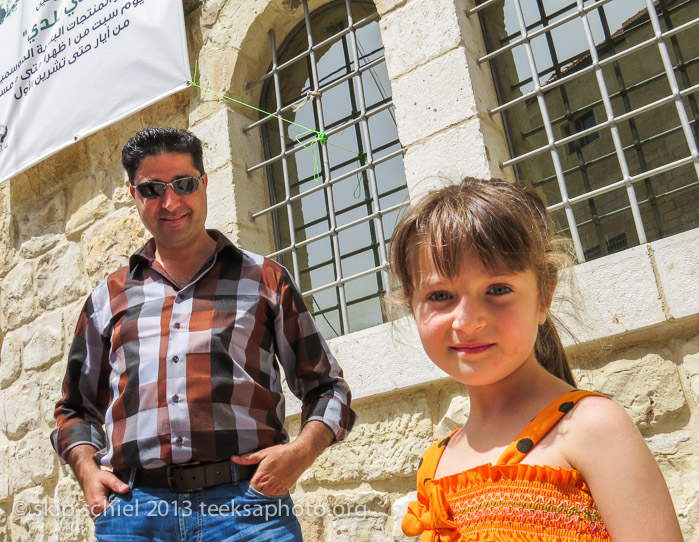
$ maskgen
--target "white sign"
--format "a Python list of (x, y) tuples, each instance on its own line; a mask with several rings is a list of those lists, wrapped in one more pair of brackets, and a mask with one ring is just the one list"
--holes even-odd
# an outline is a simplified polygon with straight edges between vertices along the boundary
[(173, 93), (186, 88), (190, 73), (181, 0), (0, 0), (0, 182), (12, 177), (65, 147)]

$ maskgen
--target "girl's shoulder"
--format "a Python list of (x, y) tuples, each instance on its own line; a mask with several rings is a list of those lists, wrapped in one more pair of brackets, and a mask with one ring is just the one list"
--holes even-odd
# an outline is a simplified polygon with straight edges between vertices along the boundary
[(607, 429), (617, 429), (619, 425), (635, 427), (630, 418), (623, 407), (611, 399), (607, 397), (596, 395), (590, 395), (580, 399), (570, 411), (564, 419), (568, 425), (572, 427), (583, 437), (590, 431), (597, 434), (602, 430)]
[(607, 397), (589, 396), (578, 401), (568, 414), (563, 418), (559, 434), (563, 437), (564, 447), (566, 457), (572, 466), (578, 470), (594, 455), (603, 454), (607, 451), (618, 449), (621, 443), (639, 443), (639, 431), (623, 407)]

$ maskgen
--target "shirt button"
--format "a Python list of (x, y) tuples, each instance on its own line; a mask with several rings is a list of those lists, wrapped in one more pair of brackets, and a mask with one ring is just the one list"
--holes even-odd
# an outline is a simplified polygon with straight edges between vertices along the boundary
[(179, 358), (178, 356), (174, 356), (173, 355), (172, 360), (174, 363), (178, 363), (179, 362)]
[(182, 445), (183, 441), (183, 438), (181, 437), (177, 437), (175, 441), (177, 445)]
[(175, 323), (174, 327), (176, 328), (174, 329), (180, 329), (181, 325), (180, 323)]
[(172, 398), (172, 399), (174, 403), (178, 403), (179, 401), (179, 397), (178, 395), (174, 395)]

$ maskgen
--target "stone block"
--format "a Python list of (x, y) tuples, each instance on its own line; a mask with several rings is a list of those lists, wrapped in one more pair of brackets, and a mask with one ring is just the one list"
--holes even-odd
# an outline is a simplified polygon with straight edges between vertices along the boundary
[(418, 537), (409, 537), (404, 534), (401, 527), (402, 520), (406, 515), (409, 503), (417, 500), (417, 491), (412, 491), (407, 495), (399, 498), (394, 501), (391, 514), (394, 522), (393, 530), (392, 534), (394, 542), (405, 542), (418, 539)]
[(53, 365), (39, 376), (40, 396), (40, 414), (43, 420), (51, 427), (55, 426), (54, 412), (56, 403), (62, 397), (62, 384), (65, 373), (66, 363), (60, 362)]
[(24, 347), (22, 366), (27, 371), (33, 371), (44, 367), (54, 362), (62, 356), (64, 343), (64, 324), (62, 311), (54, 311), (44, 314), (22, 328), (22, 335)]
[(386, 64), (390, 80), (393, 80), (459, 46), (463, 42), (453, 0), (410, 0), (405, 5), (381, 16), (381, 35), (385, 50)]
[(30, 238), (22, 242), (19, 252), (19, 254), (22, 258), (29, 259), (39, 256), (49, 251), (65, 239), (64, 234), (46, 234), (39, 236)]
[(145, 243), (150, 236), (145, 229), (136, 212), (133, 208), (123, 208), (111, 214), (84, 233), (83, 238), (85, 269), (90, 279), (90, 283), (94, 286), (110, 273), (127, 264), (130, 256)]
[(699, 230), (696, 229), (653, 242), (651, 246), (654, 256), (660, 282), (668, 307), (670, 315), (675, 318), (679, 318), (699, 313), (699, 265)]
[(66, 243), (59, 246), (41, 258), (38, 263), (36, 276), (37, 290), (40, 305), (44, 309), (52, 309), (61, 307), (79, 298), (87, 293), (87, 283), (82, 272), (82, 259), (79, 246), (74, 243)]
[(39, 387), (35, 381), (23, 379), (15, 382), (10, 386), (0, 392), (0, 428), (9, 438), (17, 438), (38, 427), (40, 421), (35, 408), (39, 401)]
[(435, 133), (463, 122), (476, 115), (476, 106), (464, 48), (458, 47), (397, 79), (392, 81), (393, 100), (400, 141), (405, 148)]
[(11, 450), (10, 445), (0, 446), (0, 502), (6, 501), (11, 495), (9, 488), (10, 488), (9, 480), (10, 466), (10, 458)]
[(389, 532), (387, 525), (388, 519), (387, 515), (371, 516), (362, 519), (356, 518), (338, 518), (333, 521), (333, 540), (336, 542), (354, 542), (358, 540), (369, 542), (383, 542), (387, 539)]
[(0, 506), (0, 540), (10, 540), (10, 536), (8, 530), (8, 515), (6, 511)]
[[(406, 317), (390, 323), (377, 326), (336, 338), (329, 342), (330, 349), (341, 365), (344, 375), (352, 390), (353, 399), (368, 397), (414, 385), (444, 379), (447, 375), (434, 365), (424, 353), (412, 317)], [(381, 374), (381, 378), (377, 378), (376, 374)]]
[(470, 409), (470, 399), (468, 396), (466, 388), (461, 383), (454, 381), (445, 381), (445, 383), (439, 392), (439, 422), (435, 428), (435, 440), (446, 436), (456, 429), (462, 428), (468, 417)]
[(50, 502), (43, 487), (41, 486), (36, 486), (16, 494), (13, 502), (12, 511), (10, 515), (11, 540), (17, 540), (38, 541), (45, 540), (50, 520), (45, 512), (50, 506)]
[(491, 174), (487, 158), (485, 143), (480, 128), (480, 117), (474, 117), (458, 125), (439, 132), (409, 147), (406, 151), (404, 162), (407, 183), (412, 200), (436, 188), (459, 181), (467, 176), (479, 178), (490, 178)]
[(396, 8), (405, 4), (408, 0), (374, 0), (375, 6), (377, 11), (381, 17), (383, 17), (392, 10)]
[(67, 220), (65, 228), (66, 235), (69, 239), (73, 239), (79, 234), (91, 225), (108, 214), (112, 209), (112, 202), (103, 194), (98, 194), (90, 199), (80, 204)]
[(655, 434), (645, 439), (648, 446), (654, 456), (671, 456), (677, 454), (685, 443), (689, 442), (691, 438), (691, 434), (686, 431), (679, 431), (679, 432)]
[(33, 281), (34, 269), (32, 262), (22, 262), (10, 271), (2, 282), (2, 287), (0, 291), (0, 298), (2, 305), (1, 316), (2, 326), (6, 331), (16, 328), (30, 319), (36, 314), (34, 287)]
[(684, 540), (694, 542), (698, 540), (696, 527), (699, 523), (699, 459), (696, 454), (677, 457), (658, 457), (658, 463), (670, 491), (675, 509), (684, 535)]
[(428, 397), (423, 393), (414, 393), (409, 396), (388, 396), (353, 405), (360, 419), (346, 440), (331, 447), (322, 454), (315, 463), (300, 479), (301, 484), (310, 482), (324, 485), (329, 480), (340, 483), (383, 480), (412, 476), (422, 454), (433, 439), (433, 431)]
[(699, 353), (685, 355), (683, 362), (683, 366), (690, 382), (690, 387), (696, 401), (699, 405)]
[(21, 329), (14, 332), (11, 332), (6, 335), (2, 343), (2, 349), (0, 353), (0, 389), (4, 389), (17, 379), (21, 373), (22, 353), (22, 348), (23, 344), (21, 338)]
[(49, 198), (39, 199), (35, 196), (29, 205), (21, 211), (17, 211), (19, 236), (22, 245), (36, 238), (48, 236), (49, 240), (45, 241), (39, 239), (24, 246), (21, 251), (23, 257), (33, 257), (37, 255), (53, 242), (52, 238), (56, 233), (64, 230), (67, 208), (67, 200), (65, 191), (60, 191)]
[[(207, 187), (208, 210), (206, 223), (206, 227), (229, 232), (240, 218), (241, 221), (247, 219), (247, 213), (260, 208), (256, 207), (245, 209), (243, 216), (239, 216), (239, 207), (243, 202), (236, 200), (236, 193), (238, 188), (234, 184), (232, 165), (208, 174), (209, 181)], [(249, 182), (244, 178), (235, 180), (241, 183)]]
[[(486, 54), (486, 50), (480, 23), (479, 16), (475, 14), (467, 15), (467, 10), (472, 9), (476, 4), (475, 0), (453, 0), (455, 5), (456, 12), (461, 35), (470, 57), (475, 60)], [(496, 99), (495, 92), (491, 90), (492, 100)]]
[(0, 214), (0, 277), (4, 276), (5, 274), (12, 266), (15, 253), (14, 246), (14, 230), (11, 218), (9, 214)]
[[(323, 542), (326, 540), (325, 531), (325, 526), (323, 518), (313, 515), (303, 514), (296, 514), (301, 528), (304, 542)], [(299, 510), (298, 506), (299, 504), (295, 497), (294, 499), (294, 504), (297, 505), (296, 511)]]
[(626, 409), (627, 412), (640, 430), (655, 429), (675, 419), (688, 407), (685, 400), (676, 365), (656, 354), (648, 354), (640, 359), (623, 359), (610, 362), (595, 372), (582, 372), (579, 384), (581, 388), (597, 390), (609, 396)]
[(83, 494), (79, 485), (72, 474), (60, 478), (56, 485), (53, 497), (53, 507), (55, 511), (55, 533), (61, 542), (81, 542), (92, 539), (93, 530), (92, 523), (88, 516)]
[(207, 220), (207, 227), (218, 229), (227, 234), (232, 241), (240, 246), (262, 254), (268, 254), (274, 250), (273, 239), (268, 215), (252, 221), (251, 214), (269, 206), (269, 198), (263, 176), (254, 174), (248, 177), (243, 166), (232, 164), (210, 174), (207, 190), (209, 204)]
[(10, 481), (12, 492), (16, 493), (24, 489), (40, 484), (55, 475), (57, 466), (57, 458), (46, 432), (41, 429), (29, 432), (15, 445), (12, 457), (10, 472)]
[[(574, 334), (580, 342), (584, 342), (616, 335), (650, 326), (665, 320), (665, 314), (660, 300), (654, 273), (648, 253), (647, 246), (639, 246), (573, 267), (573, 290), (570, 283), (564, 279), (560, 283), (555, 295), (552, 310)], [(563, 334), (563, 342), (567, 345), (573, 343), (567, 335)]]
[(205, 172), (211, 172), (220, 168), (231, 161), (231, 156), (234, 151), (231, 147), (231, 136), (234, 134), (229, 134), (229, 117), (236, 115), (225, 108), (220, 108), (212, 115), (205, 120), (192, 127), (190, 130), (198, 136), (202, 142), (204, 153)]

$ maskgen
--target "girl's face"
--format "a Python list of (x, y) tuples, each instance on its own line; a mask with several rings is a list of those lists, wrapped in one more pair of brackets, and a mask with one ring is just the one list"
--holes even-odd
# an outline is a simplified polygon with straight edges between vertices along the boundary
[(468, 254), (457, 277), (450, 279), (440, 276), (426, 250), (419, 250), (414, 272), (415, 288), (411, 301), (412, 310), (424, 349), (433, 362), (448, 374), (467, 385), (481, 386), (499, 382), (528, 362), (535, 362), (534, 349), (539, 325), (546, 320), (548, 306), (541, 303), (535, 274), (532, 270), (494, 275), (484, 268), (477, 257)]

